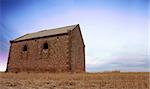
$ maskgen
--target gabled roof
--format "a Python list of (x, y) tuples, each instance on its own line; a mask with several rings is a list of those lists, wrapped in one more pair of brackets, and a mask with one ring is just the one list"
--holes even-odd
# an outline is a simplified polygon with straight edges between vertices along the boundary
[(42, 37), (55, 35), (60, 34), (68, 33), (69, 31), (74, 29), (78, 24), (74, 25), (72, 25), (63, 27), (57, 28), (52, 29), (44, 30), (38, 32), (27, 34), (24, 35), (18, 38), (17, 38), (14, 40), (12, 41), (20, 41), (29, 39), (38, 38)]

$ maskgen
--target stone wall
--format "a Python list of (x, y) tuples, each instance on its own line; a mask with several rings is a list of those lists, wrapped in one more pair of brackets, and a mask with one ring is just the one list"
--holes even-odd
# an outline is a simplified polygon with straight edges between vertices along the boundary
[[(43, 38), (37, 39), (24, 41), (18, 42), (13, 42), (11, 45), (9, 57), (7, 71), (10, 72), (19, 72), (23, 71), (30, 72), (32, 71), (37, 72), (46, 72), (44, 71), (53, 72), (65, 72), (70, 71), (70, 67), (69, 52), (69, 39), (68, 41), (69, 36), (67, 35), (60, 35), (62, 36), (58, 36)], [(43, 49), (43, 45), (46, 41), (48, 44), (48, 49)], [(27, 45), (27, 51), (23, 51), (23, 49), (24, 45)]]
[(77, 26), (73, 31), (72, 29), (71, 35), (71, 39), (70, 37), (71, 41), (71, 70), (75, 72), (85, 72), (85, 48), (84, 50), (85, 46), (82, 38), (82, 36), (79, 26)]
[[(82, 37), (82, 35), (80, 29), (78, 24), (75, 28), (69, 32), (68, 33), (54, 36), (45, 37), (36, 39), (32, 39), (23, 41), (15, 42), (11, 42), (11, 44), (9, 56), (7, 70), (5, 71), (12, 72), (85, 72), (85, 51), (84, 47), (85, 47)], [(46, 43), (48, 43), (48, 49), (43, 49), (43, 45)], [(27, 48), (27, 51), (23, 51), (23, 49), (26, 44)]]

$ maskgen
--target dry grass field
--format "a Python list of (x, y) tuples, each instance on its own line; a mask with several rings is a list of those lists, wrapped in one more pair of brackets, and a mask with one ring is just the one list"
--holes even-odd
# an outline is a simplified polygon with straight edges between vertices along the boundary
[(150, 89), (150, 73), (115, 73), (111, 72), (109, 73), (84, 73), (80, 74), (64, 73), (55, 74), (53, 73), (0, 73), (0, 89)]

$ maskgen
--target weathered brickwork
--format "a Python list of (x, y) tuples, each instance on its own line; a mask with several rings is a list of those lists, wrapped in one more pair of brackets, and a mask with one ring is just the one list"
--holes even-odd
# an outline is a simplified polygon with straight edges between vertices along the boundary
[[(35, 39), (26, 40), (22, 41), (15, 42), (11, 42), (11, 44), (8, 62), (7, 71), (10, 72), (84, 72), (85, 70), (85, 57), (83, 40), (81, 36), (82, 36), (79, 29), (79, 27), (77, 24), (76, 28), (67, 34), (60, 35), (41, 38)], [(48, 49), (44, 49), (43, 47), (46, 42), (48, 45)], [(26, 44), (27, 48), (27, 51), (23, 51), (23, 49)]]

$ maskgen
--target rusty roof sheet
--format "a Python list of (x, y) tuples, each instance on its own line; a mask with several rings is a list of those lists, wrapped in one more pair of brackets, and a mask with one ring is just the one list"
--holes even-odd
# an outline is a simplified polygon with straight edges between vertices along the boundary
[(78, 24), (74, 25), (73, 25), (62, 27), (51, 29), (43, 30), (38, 32), (27, 34), (24, 35), (18, 38), (17, 38), (14, 40), (12, 41), (17, 41), (29, 39), (42, 37), (54, 35), (66, 33), (68, 33), (68, 31), (73, 30)]

